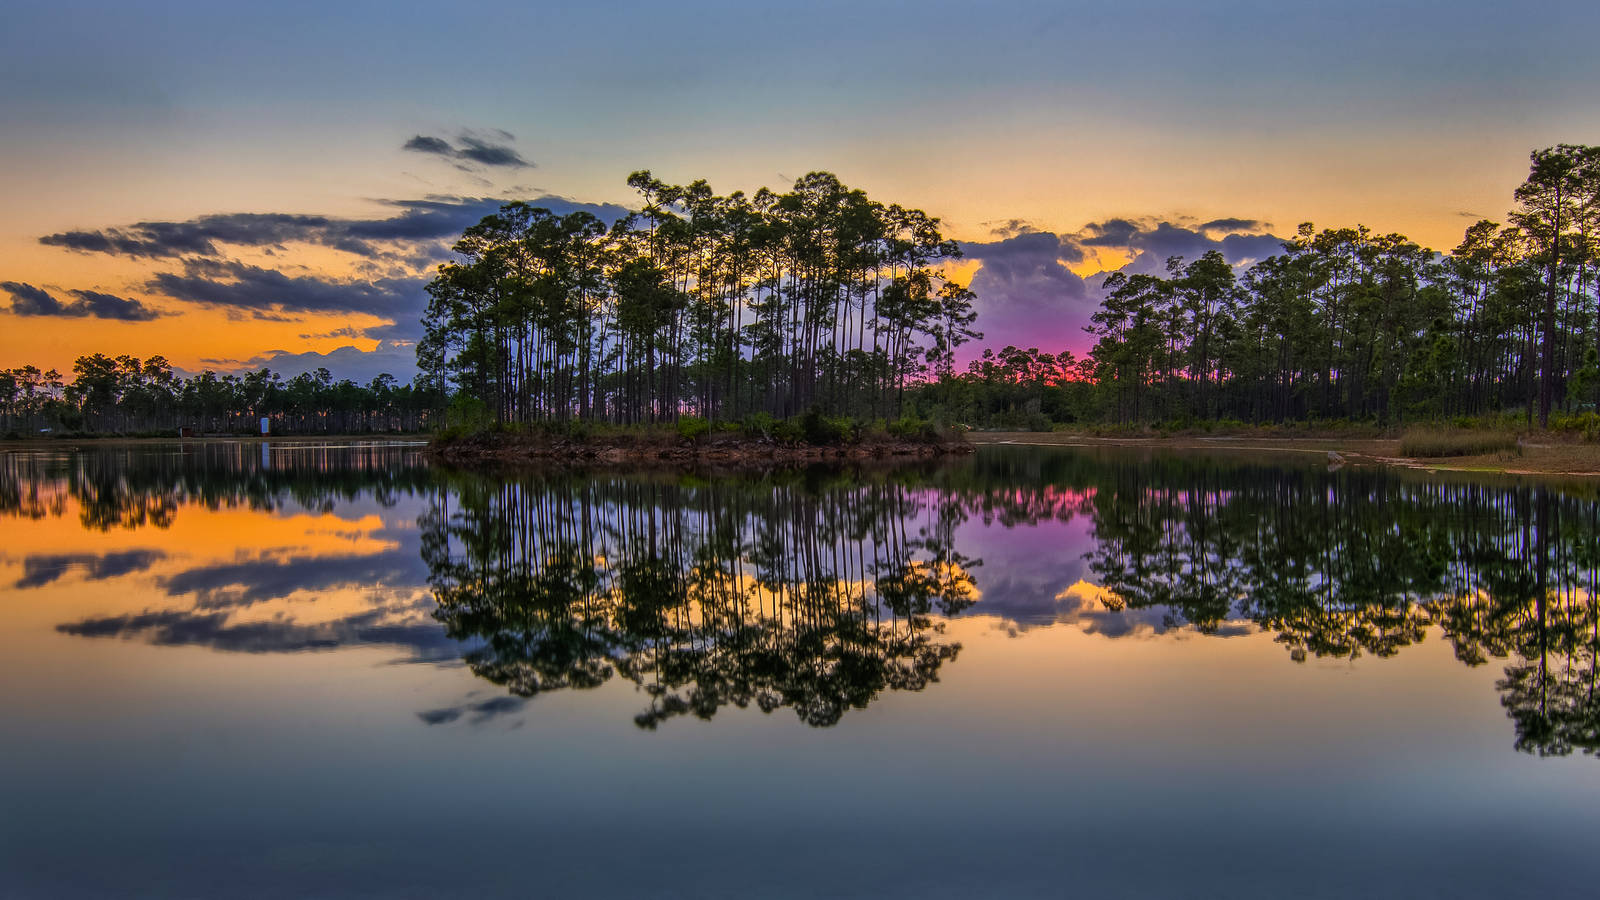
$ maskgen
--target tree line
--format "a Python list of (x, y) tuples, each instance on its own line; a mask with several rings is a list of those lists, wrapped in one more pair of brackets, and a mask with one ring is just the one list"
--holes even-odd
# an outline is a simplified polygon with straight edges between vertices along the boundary
[(1086, 358), (1009, 347), (973, 362), (965, 372), (922, 387), (916, 401), (922, 411), (981, 424), (1040, 425), (1064, 421), (1135, 423), (1228, 419), (1251, 422), (1342, 419), (1382, 423), (1516, 413), (1547, 428), (1552, 412), (1594, 409), (1600, 391), (1600, 147), (1561, 145), (1532, 153), (1532, 166), (1505, 224), (1484, 220), (1471, 225), (1452, 253), (1440, 255), (1398, 234), (1378, 234), (1363, 226), (1318, 230), (1304, 223), (1279, 253), (1238, 272), (1219, 252), (1167, 260), (1164, 273), (1112, 273), (1103, 281), (1104, 298), (1089, 327), (1096, 342)]
[(346, 378), (336, 381), (326, 367), (286, 379), (266, 367), (240, 375), (206, 370), (188, 377), (179, 376), (164, 357), (110, 356), (95, 354), (77, 358), (69, 382), (56, 370), (42, 370), (32, 365), (0, 370), (0, 434), (22, 435), (48, 432), (130, 434), (172, 433), (186, 427), (201, 433), (257, 433), (260, 418), (267, 418), (274, 433), (316, 434), (419, 431), (433, 426), (446, 400), (426, 383), (404, 384), (383, 373), (364, 386)]
[(418, 365), (436, 387), (484, 406), (481, 414), (497, 423), (589, 421), (619, 423), (671, 422), (684, 414), (732, 422), (758, 412), (786, 418), (816, 406), (834, 415), (882, 418), (897, 414), (907, 385), (930, 372), (952, 372), (955, 348), (977, 335), (972, 292), (941, 275), (941, 264), (961, 255), (958, 245), (942, 236), (939, 220), (915, 209), (878, 202), (824, 171), (805, 175), (790, 190), (718, 195), (702, 179), (685, 186), (666, 184), (643, 170), (627, 178), (640, 197), (640, 210), (608, 226), (588, 213), (559, 214), (514, 202), (468, 229), (428, 287), (430, 298)]

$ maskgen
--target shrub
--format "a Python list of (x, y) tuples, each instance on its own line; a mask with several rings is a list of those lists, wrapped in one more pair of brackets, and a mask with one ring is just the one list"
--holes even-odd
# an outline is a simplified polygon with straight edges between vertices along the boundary
[(1553, 414), (1550, 420), (1550, 430), (1582, 436), (1586, 440), (1591, 441), (1600, 440), (1600, 413), (1589, 411), (1573, 414)]
[(772, 438), (782, 443), (793, 444), (803, 442), (806, 438), (805, 432), (799, 419), (793, 418), (781, 420), (775, 420), (771, 430)]
[(691, 441), (697, 441), (711, 432), (711, 424), (706, 420), (696, 416), (681, 416), (678, 420), (676, 427), (679, 437)]
[(1494, 431), (1462, 431), (1412, 430), (1401, 437), (1400, 451), (1404, 456), (1420, 458), (1485, 455), (1493, 453), (1511, 453), (1520, 454), (1521, 449), (1514, 434)]
[(939, 439), (939, 428), (931, 421), (907, 415), (888, 424), (888, 430), (890, 435), (903, 440), (932, 443)]
[(856, 424), (847, 418), (830, 417), (823, 414), (818, 407), (814, 406), (800, 417), (800, 427), (804, 440), (812, 445), (826, 446), (850, 443), (855, 439)]
[(470, 433), (487, 429), (493, 421), (486, 403), (480, 399), (462, 393), (457, 395), (451, 402), (445, 413), (445, 432)]
[(774, 437), (779, 421), (769, 414), (764, 412), (757, 412), (751, 414), (744, 419), (741, 427), (744, 435), (750, 438), (763, 438), (770, 439)]

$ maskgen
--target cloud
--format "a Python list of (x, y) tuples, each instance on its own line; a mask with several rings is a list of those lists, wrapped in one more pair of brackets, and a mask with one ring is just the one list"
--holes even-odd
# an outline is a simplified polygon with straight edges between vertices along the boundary
[(294, 556), (267, 558), (196, 567), (161, 579), (161, 587), (170, 596), (194, 594), (197, 609), (211, 610), (250, 605), (286, 598), (297, 592), (326, 592), (337, 588), (355, 586), (368, 590), (384, 587), (402, 587), (426, 582), (427, 571), (414, 547), (404, 547), (388, 552), (355, 556), (316, 557)]
[(1261, 232), (1269, 229), (1269, 224), (1259, 220), (1236, 218), (1219, 218), (1197, 225), (1197, 230), (1203, 232), (1220, 231), (1225, 233), (1238, 232)]
[(1082, 341), (1075, 340), (1098, 304), (1083, 278), (1070, 270), (1067, 265), (1084, 260), (1083, 248), (1052, 232), (1024, 231), (993, 242), (966, 243), (961, 246), (965, 257), (981, 263), (968, 286), (978, 295), (978, 327), (985, 334), (984, 344), (993, 347), (1009, 345), (1038, 347), (1051, 352)]
[(434, 136), (414, 135), (401, 146), (403, 150), (433, 155), (458, 162), (498, 168), (531, 168), (535, 165), (523, 158), (509, 143), (514, 138), (509, 133), (497, 130), (489, 133), (470, 131), (462, 132), (458, 137), (456, 145), (445, 139)]
[(1077, 242), (1085, 246), (1098, 247), (1125, 247), (1140, 231), (1140, 227), (1130, 220), (1119, 218), (1114, 218), (1102, 222), (1089, 224), (1076, 235)]
[[(246, 360), (204, 360), (208, 364), (229, 369), (257, 369), (265, 367), (288, 378), (324, 367), (340, 378), (348, 378), (359, 383), (367, 383), (379, 374), (389, 374), (404, 382), (410, 382), (417, 373), (414, 343), (399, 341), (384, 341), (371, 351), (364, 351), (355, 346), (345, 346), (326, 352), (311, 351), (295, 353), (284, 350), (274, 350)], [(368, 329), (368, 335), (383, 329)]]
[(140, 301), (91, 290), (73, 290), (68, 292), (79, 299), (64, 303), (46, 291), (31, 284), (7, 281), (0, 283), (0, 288), (12, 296), (10, 313), (19, 316), (82, 318), (88, 317), (122, 321), (148, 321), (159, 317), (163, 314), (147, 307)]
[(13, 300), (11, 310), (14, 315), (61, 315), (62, 304), (47, 292), (30, 284), (6, 281), (0, 283), (0, 288), (11, 294)]
[[(1123, 250), (1133, 256), (1122, 272), (1154, 274), (1164, 272), (1167, 258), (1176, 256), (1191, 261), (1213, 250), (1221, 252), (1231, 265), (1247, 264), (1282, 252), (1282, 239), (1271, 234), (1246, 232), (1233, 229), (1233, 222), (1240, 228), (1259, 227), (1260, 223), (1248, 219), (1217, 220), (1192, 228), (1166, 221), (1143, 222), (1136, 224), (1119, 219), (1088, 226), (1084, 230), (1094, 236), (1082, 242), (1096, 246)], [(1117, 241), (1110, 241), (1111, 234), (1122, 235)], [(1124, 227), (1132, 224), (1132, 230), (1124, 232)]]
[(23, 561), (23, 576), (13, 586), (20, 589), (41, 587), (59, 580), (73, 567), (82, 567), (87, 580), (104, 580), (149, 569), (155, 562), (166, 557), (161, 550), (129, 550), (100, 555), (84, 553), (80, 554), (50, 554), (26, 556)]
[(323, 278), (309, 275), (297, 276), (236, 261), (193, 259), (186, 262), (182, 273), (159, 273), (148, 282), (147, 288), (178, 300), (216, 307), (255, 312), (334, 313), (361, 312), (387, 318), (418, 317), (425, 306), (424, 292), (425, 278), (385, 278), (366, 281)]
[(402, 149), (411, 151), (436, 154), (448, 156), (453, 155), (454, 149), (449, 142), (440, 138), (420, 135), (415, 135), (403, 144)]
[(305, 234), (328, 228), (335, 220), (320, 216), (267, 213), (233, 213), (209, 215), (182, 222), (142, 222), (126, 227), (92, 231), (71, 231), (40, 237), (40, 244), (76, 250), (139, 257), (168, 257), (188, 254), (217, 255), (219, 243), (256, 246), (279, 245)]
[(146, 321), (158, 318), (161, 314), (145, 306), (138, 300), (122, 298), (109, 294), (95, 291), (74, 289), (69, 292), (80, 299), (69, 305), (68, 309), (85, 309), (84, 315), (100, 318), (128, 321)]
[(150, 611), (130, 615), (96, 617), (56, 626), (58, 633), (84, 637), (142, 638), (149, 643), (164, 646), (203, 646), (222, 651), (249, 653), (282, 653), (332, 649), (353, 645), (384, 645), (410, 649), (418, 659), (435, 660), (458, 658), (464, 645), (447, 637), (443, 628), (433, 620), (389, 621), (391, 610), (379, 608), (330, 621), (304, 624), (285, 620), (230, 622), (230, 613), (182, 610)]
[[(434, 196), (415, 199), (391, 199), (378, 202), (397, 211), (393, 215), (364, 218), (349, 218), (281, 213), (226, 213), (205, 215), (184, 221), (149, 221), (96, 230), (73, 230), (39, 237), (39, 243), (76, 251), (143, 258), (220, 257), (227, 247), (282, 249), (291, 242), (321, 245), (372, 258), (414, 251), (418, 243), (431, 242), (438, 246), (422, 248), (435, 259), (443, 256), (448, 244), (465, 229), (512, 200), (501, 197)], [(528, 198), (527, 204), (561, 214), (586, 210), (610, 224), (629, 213), (620, 205), (584, 203), (552, 194)]]
[(998, 220), (981, 223), (990, 228), (992, 235), (1001, 239), (1014, 237), (1021, 234), (1036, 232), (1040, 230), (1032, 223), (1025, 220), (1012, 218), (1007, 220)]
[(433, 725), (447, 724), (461, 719), (463, 715), (470, 715), (469, 722), (477, 726), (497, 717), (521, 711), (527, 702), (525, 698), (513, 696), (501, 696), (482, 701), (464, 703), (457, 706), (427, 710), (417, 713), (418, 718), (426, 724)]
[[(1117, 272), (1164, 274), (1168, 257), (1178, 256), (1190, 261), (1216, 249), (1234, 266), (1250, 264), (1282, 251), (1282, 239), (1266, 233), (1267, 223), (1247, 218), (1217, 218), (1192, 227), (1166, 220), (1117, 217), (1090, 223), (1076, 232), (1058, 233), (1041, 231), (1018, 219), (994, 224), (997, 241), (963, 243), (964, 256), (981, 264), (969, 284), (978, 297), (978, 328), (986, 335), (982, 345), (994, 348), (1010, 345), (1054, 351), (1066, 348), (1082, 354), (1092, 343), (1084, 331), (1101, 302), (1100, 277), (1080, 277), (1068, 268), (1101, 251), (1119, 251), (1129, 259)], [(978, 349), (969, 345), (965, 357), (975, 356)]]

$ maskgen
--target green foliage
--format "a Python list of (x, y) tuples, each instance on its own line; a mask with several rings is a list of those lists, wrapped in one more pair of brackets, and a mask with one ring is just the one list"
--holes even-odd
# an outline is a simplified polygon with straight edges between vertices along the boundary
[(486, 430), (494, 421), (485, 403), (480, 399), (464, 394), (458, 394), (450, 403), (445, 415), (445, 429), (457, 433), (468, 433)]
[(1550, 420), (1550, 429), (1556, 432), (1580, 436), (1586, 441), (1600, 441), (1600, 414), (1593, 410), (1572, 414), (1555, 413)]
[(776, 421), (773, 426), (771, 434), (773, 439), (780, 443), (793, 445), (807, 442), (807, 436), (800, 418), (796, 417)]
[(859, 430), (857, 423), (847, 418), (825, 416), (819, 407), (813, 406), (800, 417), (799, 428), (805, 442), (811, 444), (821, 446), (833, 446), (853, 443), (857, 441)]
[(742, 433), (747, 437), (755, 439), (772, 439), (776, 436), (776, 432), (779, 422), (771, 414), (764, 412), (755, 412), (746, 417), (741, 426)]
[(711, 433), (712, 425), (704, 419), (696, 416), (681, 416), (676, 424), (676, 430), (679, 437), (691, 441), (697, 441)]
[(938, 426), (932, 421), (911, 416), (904, 416), (887, 424), (887, 431), (889, 435), (902, 440), (930, 443), (937, 442), (941, 436)]

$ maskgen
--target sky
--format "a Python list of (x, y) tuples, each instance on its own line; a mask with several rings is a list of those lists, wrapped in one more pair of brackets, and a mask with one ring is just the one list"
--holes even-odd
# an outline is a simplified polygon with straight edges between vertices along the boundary
[(184, 371), (270, 367), (288, 374), (326, 364), (338, 377), (411, 376), (425, 281), (459, 231), (510, 198), (615, 217), (634, 200), (624, 178), (640, 168), (676, 184), (704, 177), (720, 192), (786, 187), (805, 171), (828, 170), (877, 199), (928, 210), (966, 250), (960, 274), (978, 294), (980, 345), (1083, 350), (1101, 273), (1221, 249), (1237, 265), (1270, 253), (1301, 221), (1332, 228), (1360, 223), (1447, 251), (1478, 218), (1503, 219), (1534, 148), (1600, 141), (1600, 5), (1586, 2), (1187, 2), (1053, 3), (854, 2), (496, 3), (0, 3), (0, 368), (31, 363), (64, 371), (83, 353), (163, 355)]

